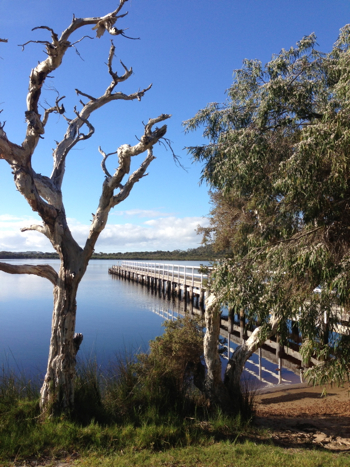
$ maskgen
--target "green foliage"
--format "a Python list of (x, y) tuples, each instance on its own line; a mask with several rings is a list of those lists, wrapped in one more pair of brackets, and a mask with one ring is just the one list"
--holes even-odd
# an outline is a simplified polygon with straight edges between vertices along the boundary
[[(350, 102), (349, 97), (350, 61), (350, 25), (343, 28), (331, 52), (326, 54), (316, 50), (316, 36), (312, 34), (305, 37), (289, 50), (283, 50), (264, 66), (258, 60), (244, 60), (242, 69), (236, 70), (233, 85), (227, 90), (228, 98), (224, 104), (210, 104), (185, 123), (186, 132), (204, 126), (204, 134), (210, 144), (188, 148), (194, 159), (205, 163), (201, 178), (211, 184), (213, 207), (211, 214), (211, 226), (207, 229), (200, 229), (206, 240), (219, 250), (226, 249), (229, 253), (226, 259), (217, 263), (211, 279), (211, 287), (223, 303), (236, 311), (244, 309), (249, 319), (267, 323), (271, 310), (280, 320), (279, 333), (286, 333), (290, 320), (298, 320), (304, 341), (310, 343), (311, 354), (334, 363), (321, 365), (308, 372), (309, 376), (339, 380), (348, 376), (349, 361), (345, 345), (338, 346), (334, 339), (341, 318), (343, 323), (342, 333), (348, 334), (349, 316), (338, 316), (350, 307)], [(328, 326), (323, 326), (326, 315)], [(328, 370), (331, 365), (337, 370)]]
[(196, 321), (186, 318), (163, 323), (166, 329), (163, 335), (150, 342), (150, 352), (146, 354), (138, 354), (136, 360), (129, 358), (123, 359), (119, 358), (116, 365), (112, 369), (106, 386), (105, 395), (107, 405), (118, 419), (127, 419), (137, 423), (146, 416), (153, 421), (160, 416), (172, 414), (191, 413), (196, 409), (196, 405), (202, 406), (204, 402), (196, 393), (193, 387), (193, 379), (197, 368), (201, 363), (200, 359), (203, 352), (203, 336), (202, 329)]

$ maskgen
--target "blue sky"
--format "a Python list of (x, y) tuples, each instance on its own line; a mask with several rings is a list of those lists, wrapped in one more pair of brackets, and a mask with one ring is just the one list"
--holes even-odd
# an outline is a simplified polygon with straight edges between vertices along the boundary
[[(115, 38), (116, 53), (115, 66), (122, 73), (119, 60), (132, 67), (135, 73), (127, 82), (118, 84), (118, 91), (132, 93), (153, 83), (153, 87), (140, 102), (114, 102), (94, 113), (91, 119), (96, 131), (91, 140), (82, 142), (69, 155), (63, 188), (66, 211), (72, 231), (79, 243), (83, 244), (98, 202), (104, 176), (100, 166), (99, 145), (106, 152), (115, 151), (120, 144), (136, 144), (135, 136), (142, 136), (143, 122), (162, 113), (172, 113), (167, 135), (187, 172), (176, 166), (169, 151), (159, 145), (153, 150), (156, 157), (149, 168), (149, 175), (136, 185), (128, 199), (111, 211), (108, 225), (98, 241), (96, 250), (104, 252), (185, 249), (199, 246), (200, 239), (195, 232), (196, 225), (208, 222), (205, 218), (210, 209), (207, 186), (199, 184), (201, 165), (192, 163), (183, 147), (204, 143), (200, 131), (185, 136), (181, 123), (192, 116), (209, 102), (224, 102), (226, 90), (232, 82), (233, 70), (241, 67), (243, 58), (256, 58), (266, 62), (283, 48), (289, 48), (306, 34), (316, 32), (320, 50), (329, 51), (336, 39), (340, 28), (350, 21), (350, 1), (341, 0), (129, 0), (123, 9), (130, 13), (118, 22), (117, 28), (129, 28), (126, 34), (142, 39), (133, 41), (119, 36)], [(78, 17), (103, 16), (115, 9), (119, 2), (111, 0), (60, 0), (0, 0), (0, 37), (9, 39), (8, 44), (0, 43), (0, 106), (3, 110), (0, 120), (6, 121), (7, 138), (20, 145), (25, 135), (24, 110), (30, 70), (45, 57), (42, 44), (28, 44), (23, 52), (18, 45), (31, 40), (45, 40), (50, 38), (46, 30), (31, 31), (32, 27), (46, 25), (59, 34), (69, 25), (73, 13)], [(53, 105), (56, 96), (54, 88), (67, 97), (64, 101), (67, 117), (73, 116), (73, 106), (79, 104), (74, 88), (98, 96), (103, 94), (110, 81), (106, 65), (111, 37), (106, 34), (100, 39), (85, 39), (76, 46), (80, 56), (72, 48), (67, 53), (62, 65), (47, 82), (41, 100), (42, 105)], [(15, 188), (9, 165), (0, 159), (0, 250), (24, 251), (31, 250), (51, 251), (52, 247), (46, 238), (36, 232), (21, 233), (19, 229), (38, 219)], [(46, 128), (45, 140), (40, 141), (33, 159), (33, 168), (40, 173), (50, 176), (52, 165), (51, 150), (64, 134), (67, 125), (64, 118), (52, 115)], [(89, 26), (75, 33), (75, 41), (87, 34), (93, 36), (94, 32)], [(117, 161), (111, 157), (108, 164), (112, 171), (116, 166)], [(132, 170), (142, 161), (133, 159)]]

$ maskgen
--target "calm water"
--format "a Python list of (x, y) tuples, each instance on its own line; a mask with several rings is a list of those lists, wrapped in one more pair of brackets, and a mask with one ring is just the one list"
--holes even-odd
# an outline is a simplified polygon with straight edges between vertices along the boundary
[[(79, 352), (80, 357), (96, 356), (100, 363), (107, 363), (115, 353), (126, 350), (135, 351), (148, 348), (148, 342), (163, 332), (162, 323), (164, 319), (161, 315), (165, 302), (140, 285), (117, 279), (108, 273), (108, 268), (117, 263), (117, 260), (91, 260), (86, 273), (80, 285), (77, 300), (78, 305), (76, 331), (84, 334), (84, 340)], [(24, 275), (13, 275), (0, 272), (0, 363), (7, 363), (14, 368), (18, 367), (30, 373), (45, 373), (49, 346), (52, 311), (52, 284), (47, 280), (36, 276)], [(58, 271), (59, 260), (10, 260), (11, 264), (49, 264)], [(174, 261), (173, 264), (186, 264), (186, 262)], [(190, 262), (191, 265), (199, 265), (201, 262)]]
[[(77, 300), (78, 305), (76, 331), (83, 333), (84, 339), (78, 355), (81, 358), (96, 358), (100, 365), (106, 365), (118, 353), (127, 351), (134, 353), (140, 350), (148, 350), (148, 341), (163, 333), (162, 324), (166, 318), (176, 317), (184, 309), (184, 302), (172, 302), (160, 297), (154, 292), (139, 284), (116, 278), (108, 273), (108, 268), (117, 263), (117, 260), (91, 260), (86, 273), (80, 285)], [(16, 370), (24, 370), (26, 374), (41, 375), (45, 374), (50, 338), (52, 310), (52, 284), (47, 280), (36, 276), (24, 275), (12, 275), (0, 272), (0, 365), (7, 365)], [(10, 260), (11, 264), (49, 264), (58, 271), (59, 260)], [(278, 381), (270, 373), (276, 373), (276, 365), (263, 359), (263, 364), (270, 372), (263, 372), (264, 378), (274, 384)], [(253, 363), (258, 364), (258, 356), (254, 354), (246, 366), (245, 379), (251, 379), (249, 371), (257, 371)], [(300, 377), (283, 368), (283, 378), (294, 383), (300, 382)], [(166, 263), (200, 265), (200, 262), (192, 262), (169, 261)], [(231, 343), (232, 349), (237, 346)]]

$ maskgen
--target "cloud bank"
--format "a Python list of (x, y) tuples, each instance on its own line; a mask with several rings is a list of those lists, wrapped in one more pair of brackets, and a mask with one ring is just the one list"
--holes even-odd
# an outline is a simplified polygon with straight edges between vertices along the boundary
[[(195, 230), (199, 224), (203, 226), (208, 225), (208, 219), (201, 217), (185, 217), (181, 218), (171, 215), (160, 217), (158, 211), (151, 211), (143, 212), (138, 210), (138, 212), (128, 213), (123, 213), (123, 216), (134, 216), (138, 218), (138, 222), (113, 224), (114, 218), (110, 216), (110, 222), (102, 232), (95, 248), (97, 252), (153, 251), (158, 250), (169, 250), (195, 248), (199, 246), (201, 238), (196, 234)], [(52, 251), (52, 247), (46, 237), (36, 231), (20, 232), (20, 228), (35, 223), (39, 223), (37, 218), (27, 216), (22, 218), (6, 214), (0, 216), (0, 250), (11, 251)], [(84, 246), (89, 230), (89, 225), (85, 225), (73, 219), (67, 219), (73, 235), (79, 245)], [(141, 223), (140, 218), (149, 218)], [(152, 214), (156, 217), (149, 219)]]

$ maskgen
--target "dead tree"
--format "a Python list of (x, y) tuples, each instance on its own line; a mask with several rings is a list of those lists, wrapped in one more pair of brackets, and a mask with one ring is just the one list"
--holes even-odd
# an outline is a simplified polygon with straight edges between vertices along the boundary
[[(133, 72), (123, 64), (124, 74), (120, 76), (112, 69), (114, 50), (113, 41), (110, 48), (107, 65), (112, 82), (101, 96), (95, 98), (77, 89), (77, 94), (85, 97), (88, 101), (79, 111), (74, 108), (75, 118), (71, 120), (67, 119), (68, 127), (64, 136), (53, 151), (53, 169), (50, 176), (44, 176), (35, 172), (32, 166), (32, 157), (40, 137), (44, 134), (46, 125), (51, 113), (63, 114), (65, 111), (58, 98), (54, 107), (46, 109), (43, 116), (39, 114), (38, 105), (44, 83), (49, 74), (61, 66), (66, 51), (74, 45), (70, 39), (75, 31), (85, 26), (94, 25), (98, 38), (106, 31), (112, 35), (124, 35), (122, 30), (115, 27), (117, 20), (128, 13), (117, 16), (127, 0), (121, 0), (117, 9), (106, 16), (80, 19), (75, 17), (60, 37), (50, 28), (45, 26), (39, 27), (50, 31), (52, 41), (45, 42), (47, 58), (36, 66), (30, 73), (25, 115), (27, 127), (24, 141), (19, 145), (9, 141), (4, 130), (4, 125), (0, 125), (0, 158), (5, 160), (11, 166), (16, 188), (24, 197), (32, 209), (38, 213), (42, 220), (42, 224), (25, 227), (22, 231), (30, 230), (40, 232), (48, 238), (60, 259), (60, 268), (58, 274), (49, 265), (11, 265), (0, 262), (0, 270), (13, 274), (34, 274), (52, 281), (54, 299), (50, 346), (47, 369), (41, 392), (41, 406), (44, 411), (50, 406), (50, 411), (68, 411), (72, 408), (74, 400), (74, 382), (76, 355), (83, 338), (82, 334), (75, 334), (75, 326), (77, 305), (76, 296), (79, 284), (85, 272), (98, 238), (106, 225), (110, 209), (127, 198), (136, 182), (146, 175), (146, 170), (154, 158), (153, 147), (165, 134), (167, 130), (166, 124), (159, 128), (155, 125), (171, 117), (165, 114), (149, 120), (144, 129), (144, 133), (136, 145), (123, 144), (115, 153), (106, 154), (99, 148), (103, 157), (102, 166), (105, 177), (97, 209), (91, 223), (89, 234), (83, 249), (74, 239), (67, 223), (61, 189), (65, 171), (66, 158), (76, 144), (91, 137), (95, 130), (89, 119), (94, 111), (113, 101), (141, 99), (151, 86), (129, 95), (114, 91), (117, 84), (128, 79)], [(129, 173), (131, 157), (146, 153), (146, 157), (138, 168), (122, 183), (124, 176)], [(118, 154), (119, 165), (113, 174), (106, 168), (106, 159), (112, 154)], [(82, 132), (82, 127), (88, 128), (86, 132)]]

